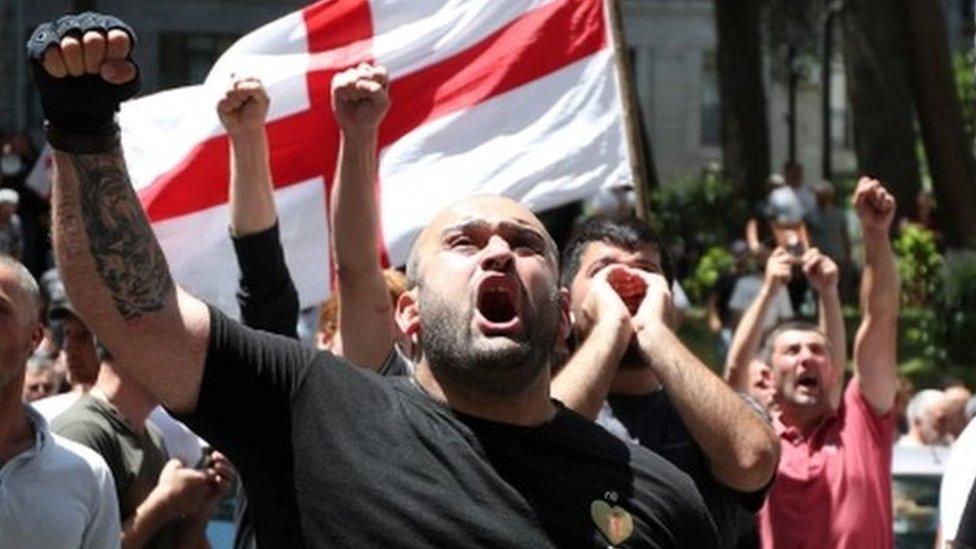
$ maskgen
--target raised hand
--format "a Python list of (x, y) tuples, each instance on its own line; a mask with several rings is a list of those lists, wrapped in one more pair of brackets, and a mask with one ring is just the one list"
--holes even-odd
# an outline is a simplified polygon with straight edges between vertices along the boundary
[(47, 122), (48, 139), (55, 148), (69, 152), (91, 153), (111, 150), (118, 145), (118, 128), (113, 119), (119, 104), (137, 93), (139, 88), (138, 69), (131, 59), (135, 36), (131, 28), (115, 17), (88, 12), (83, 14), (63, 17), (54, 22), (38, 25), (26, 46)]
[(896, 210), (896, 202), (894, 197), (878, 180), (866, 177), (862, 177), (859, 181), (853, 196), (852, 201), (863, 230), (869, 232), (882, 233), (886, 236), (890, 229)]
[(633, 320), (635, 330), (641, 330), (651, 326), (659, 326), (672, 327), (675, 315), (675, 309), (669, 286), (666, 279), (663, 275), (639, 270), (632, 270), (646, 283), (646, 290), (642, 301)]
[(356, 67), (337, 74), (332, 80), (332, 107), (342, 131), (356, 133), (376, 131), (390, 105), (388, 90), (388, 75), (384, 67), (362, 63)]
[(636, 290), (642, 293), (646, 288), (642, 280), (622, 265), (610, 265), (597, 272), (591, 281), (589, 289), (579, 310), (579, 314), (575, 321), (580, 334), (589, 334), (596, 324), (614, 322), (627, 334), (620, 339), (629, 341), (632, 331), (630, 327), (631, 312), (629, 303), (633, 301)]
[(269, 97), (261, 81), (255, 78), (241, 78), (233, 81), (217, 105), (217, 110), (221, 123), (231, 136), (249, 132), (263, 131), (270, 103)]
[(777, 247), (770, 255), (766, 264), (764, 278), (764, 285), (772, 290), (776, 290), (786, 285), (789, 281), (792, 275), (792, 267), (797, 261), (794, 255), (782, 247)]
[(839, 276), (839, 271), (835, 262), (815, 248), (811, 248), (806, 251), (801, 260), (802, 269), (804, 274), (809, 282), (811, 287), (818, 293), (823, 293), (830, 290), (836, 290)]

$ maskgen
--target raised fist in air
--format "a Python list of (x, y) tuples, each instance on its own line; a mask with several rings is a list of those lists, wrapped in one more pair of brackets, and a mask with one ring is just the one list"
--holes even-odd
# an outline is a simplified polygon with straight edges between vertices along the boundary
[(388, 89), (388, 75), (384, 67), (362, 63), (356, 67), (335, 75), (332, 82), (332, 107), (342, 131), (356, 133), (371, 132), (377, 130), (390, 105)]
[(138, 67), (132, 62), (131, 54), (135, 41), (135, 33), (125, 23), (114, 17), (91, 12), (63, 17), (53, 22), (39, 25), (28, 41), (26, 47), (46, 118), (48, 139), (55, 148), (70, 152), (86, 153), (106, 151), (118, 145), (118, 130), (114, 117), (120, 103), (136, 94), (139, 89)]
[(255, 78), (240, 78), (233, 81), (217, 105), (217, 112), (222, 124), (229, 134), (234, 135), (249, 132), (254, 132), (263, 130), (270, 103), (268, 95), (261, 81)]
[(896, 202), (893, 196), (878, 180), (866, 177), (862, 177), (859, 181), (852, 200), (856, 212), (864, 231), (869, 232), (881, 232), (887, 235), (896, 211)]

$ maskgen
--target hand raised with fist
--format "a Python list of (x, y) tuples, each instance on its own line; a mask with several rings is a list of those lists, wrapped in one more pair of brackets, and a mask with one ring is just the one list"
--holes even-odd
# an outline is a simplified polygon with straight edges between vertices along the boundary
[(128, 25), (114, 17), (91, 12), (67, 16), (52, 22), (39, 25), (27, 43), (26, 48), (45, 114), (48, 140), (56, 149), (78, 153), (91, 153), (108, 151), (118, 146), (119, 132), (114, 116), (121, 102), (135, 95), (140, 88), (138, 69), (130, 57), (136, 36)]
[(377, 130), (390, 105), (388, 89), (389, 83), (387, 71), (384, 67), (362, 63), (356, 67), (337, 74), (332, 80), (332, 107), (341, 128), (345, 133), (371, 133)]
[(896, 210), (896, 202), (894, 197), (878, 180), (866, 177), (862, 177), (859, 181), (854, 193), (852, 201), (856, 212), (865, 233), (882, 233), (887, 238)]
[(221, 123), (231, 136), (247, 133), (251, 133), (263, 131), (270, 104), (270, 99), (261, 81), (255, 78), (240, 78), (233, 81), (217, 105), (217, 110)]

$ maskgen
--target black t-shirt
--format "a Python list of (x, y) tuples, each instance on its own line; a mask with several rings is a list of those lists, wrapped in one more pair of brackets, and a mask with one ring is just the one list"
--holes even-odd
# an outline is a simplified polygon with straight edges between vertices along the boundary
[(701, 498), (690, 479), (654, 453), (622, 442), (563, 407), (547, 424), (529, 429), (463, 416), (435, 402), (407, 377), (383, 377), (351, 366), (328, 353), (310, 350), (287, 338), (250, 330), (212, 310), (210, 343), (196, 412), (183, 418), (191, 428), (224, 452), (240, 469), (252, 506), (259, 544), (276, 547), (324, 546), (364, 547), (607, 547), (612, 536), (618, 547), (717, 547), (716, 532)]
[(691, 477), (700, 491), (716, 525), (723, 547), (730, 548), (758, 547), (758, 538), (755, 525), (755, 515), (762, 507), (768, 487), (757, 492), (747, 493), (737, 491), (718, 482), (712, 474), (707, 457), (693, 439), (665, 391), (661, 390), (645, 395), (609, 395), (605, 406), (597, 420), (599, 424), (618, 437), (635, 442), (659, 454)]

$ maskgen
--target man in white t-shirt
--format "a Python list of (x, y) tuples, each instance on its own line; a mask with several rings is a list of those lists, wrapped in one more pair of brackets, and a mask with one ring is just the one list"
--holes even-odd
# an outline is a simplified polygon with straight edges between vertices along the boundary
[(105, 463), (97, 454), (51, 433), (44, 418), (21, 400), (26, 360), (41, 340), (42, 328), (39, 319), (40, 299), (37, 284), (25, 267), (10, 257), (0, 255), (0, 543), (3, 547), (84, 548), (112, 548), (120, 545), (119, 515), (113, 480)]

